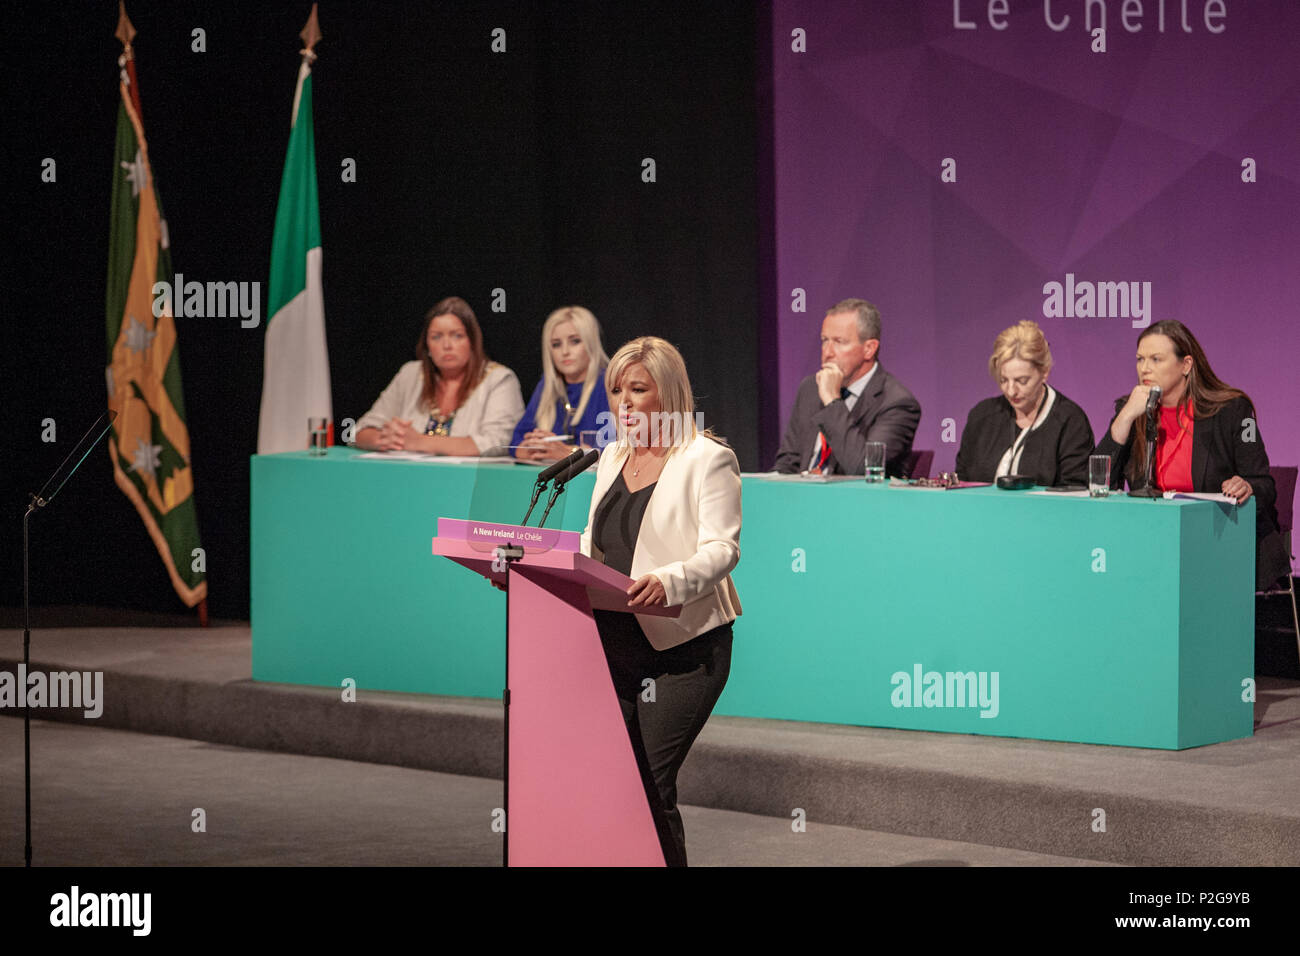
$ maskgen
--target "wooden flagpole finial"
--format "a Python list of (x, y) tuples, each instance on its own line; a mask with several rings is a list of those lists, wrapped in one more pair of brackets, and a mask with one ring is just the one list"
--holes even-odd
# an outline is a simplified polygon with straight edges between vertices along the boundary
[(131, 41), (137, 33), (125, 11), (124, 0), (119, 0), (119, 19), (115, 33), (115, 37), (121, 41), (127, 54), (131, 53)]
[(314, 48), (315, 44), (322, 38), (317, 16), (317, 4), (313, 3), (308, 21), (300, 33), (301, 38), (304, 44), (303, 55), (315, 59)]

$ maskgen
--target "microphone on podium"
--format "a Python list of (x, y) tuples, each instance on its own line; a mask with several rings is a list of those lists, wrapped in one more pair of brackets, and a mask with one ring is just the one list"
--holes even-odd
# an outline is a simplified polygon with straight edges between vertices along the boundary
[(565, 490), (567, 483), (597, 462), (600, 456), (600, 451), (594, 449), (589, 451), (579, 460), (567, 468), (564, 473), (557, 477), (554, 482), (553, 490), (538, 527), (543, 527), (551, 509), (561, 493)]
[(554, 463), (539, 473), (536, 479), (530, 503), (521, 525), (526, 525), (533, 509), (546, 485), (554, 478), (578, 462), (583, 456), (583, 449), (578, 449), (565, 458)]

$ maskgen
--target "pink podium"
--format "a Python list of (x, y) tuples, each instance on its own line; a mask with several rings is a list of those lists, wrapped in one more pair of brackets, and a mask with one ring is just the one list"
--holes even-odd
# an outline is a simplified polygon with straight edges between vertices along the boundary
[[(507, 588), (506, 685), (504, 696), (506, 719), (506, 838), (504, 856), (507, 866), (662, 866), (666, 863), (591, 610), (628, 611), (625, 592), (633, 580), (579, 552), (579, 534), (572, 532), (440, 518), (432, 554), (444, 556)], [(680, 607), (636, 611), (675, 618)]]

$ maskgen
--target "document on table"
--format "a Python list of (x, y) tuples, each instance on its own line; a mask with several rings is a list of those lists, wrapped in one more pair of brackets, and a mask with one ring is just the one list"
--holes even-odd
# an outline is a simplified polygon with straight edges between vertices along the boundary
[(480, 456), (442, 456), (402, 450), (369, 452), (354, 456), (354, 458), (431, 463), (474, 464), (487, 462), (492, 463), (504, 463), (515, 461), (509, 456), (492, 457)]
[(1191, 499), (1215, 502), (1223, 504), (1236, 505), (1238, 500), (1230, 496), (1220, 493), (1207, 493), (1185, 492), (1167, 491), (1162, 494), (1165, 499), (1171, 500), (1178, 499)]
[[(1220, 493), (1202, 493), (1166, 491), (1162, 494), (1165, 500), (1188, 499), (1213, 502), (1235, 506), (1237, 502), (1234, 498)], [(1031, 495), (1043, 495), (1060, 498), (1086, 498), (1090, 496), (1089, 491), (1055, 492), (1043, 490), (1027, 492)], [(1112, 496), (1122, 496), (1123, 492), (1112, 491)]]
[(745, 477), (759, 477), (767, 480), (774, 481), (805, 483), (826, 483), (852, 481), (862, 483), (866, 480), (860, 475), (824, 475), (802, 474), (788, 474), (772, 472), (770, 473), (746, 473)]

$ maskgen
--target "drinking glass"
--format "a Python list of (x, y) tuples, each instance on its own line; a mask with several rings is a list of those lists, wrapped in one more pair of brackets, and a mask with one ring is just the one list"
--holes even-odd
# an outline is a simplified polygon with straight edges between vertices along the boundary
[(1111, 455), (1092, 455), (1089, 459), (1089, 493), (1091, 497), (1108, 497), (1110, 489)]
[(309, 422), (309, 442), (308, 451), (310, 456), (327, 456), (329, 422), (327, 418), (310, 417)]
[(865, 480), (869, 483), (876, 483), (883, 482), (885, 478), (885, 459), (886, 446), (884, 442), (870, 441), (866, 443), (865, 472)]

